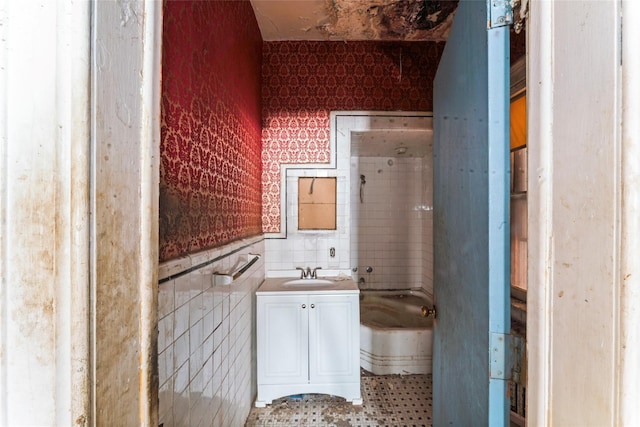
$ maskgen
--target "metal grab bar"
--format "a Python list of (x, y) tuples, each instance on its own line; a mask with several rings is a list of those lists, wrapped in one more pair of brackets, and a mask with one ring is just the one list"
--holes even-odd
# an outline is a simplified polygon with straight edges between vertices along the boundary
[[(256, 254), (247, 254), (247, 263), (242, 267), (234, 272), (230, 274), (215, 272), (213, 274), (213, 279), (214, 285), (229, 285), (240, 277), (256, 263), (260, 259), (260, 255)], [(249, 260), (250, 257), (254, 257), (253, 258)]]
[(248, 257), (253, 255), (253, 258), (249, 261), (240, 269), (235, 273), (233, 275), (233, 281), (237, 279), (244, 273), (254, 264), (260, 259), (260, 255), (254, 255), (248, 254)]

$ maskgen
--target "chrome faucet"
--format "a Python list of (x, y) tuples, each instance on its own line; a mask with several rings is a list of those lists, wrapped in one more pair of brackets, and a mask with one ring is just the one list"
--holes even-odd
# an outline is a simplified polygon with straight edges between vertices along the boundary
[(317, 277), (317, 270), (321, 269), (321, 267), (316, 267), (312, 271), (310, 267), (306, 267), (306, 269), (301, 267), (296, 267), (296, 270), (300, 270), (301, 274), (300, 278), (303, 279), (316, 279)]
[(310, 278), (311, 272), (310, 268), (308, 266), (305, 271), (305, 269), (301, 267), (296, 267), (296, 270), (300, 270), (301, 271), (301, 275), (300, 277), (301, 279), (305, 279)]

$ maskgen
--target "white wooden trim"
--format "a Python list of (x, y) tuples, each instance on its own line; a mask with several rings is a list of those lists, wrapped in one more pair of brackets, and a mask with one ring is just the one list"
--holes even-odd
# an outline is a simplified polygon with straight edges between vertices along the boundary
[[(553, 18), (551, 2), (533, 2), (530, 6), (530, 16), (527, 24), (528, 90), (527, 102), (528, 142), (528, 174), (528, 247), (527, 338), (528, 369), (527, 384), (527, 421), (530, 426), (549, 426), (550, 388), (550, 362), (549, 357), (550, 329), (550, 311), (547, 291), (550, 287), (549, 265), (552, 234), (551, 224), (552, 188), (549, 184), (553, 177), (550, 160), (552, 143), (552, 81), (551, 77), (552, 41), (551, 27)], [(535, 181), (539, 185), (532, 185)]]
[[(638, 359), (637, 316), (624, 309), (637, 310), (637, 286), (625, 286), (623, 279), (640, 255), (637, 239), (638, 166), (632, 163), (638, 156), (638, 141), (625, 140), (621, 133), (637, 136), (637, 128), (621, 126), (629, 88), (622, 88), (620, 63), (628, 60), (620, 57), (620, 2), (579, 1), (573, 2), (531, 2), (528, 33), (529, 213), (529, 279), (527, 332), (529, 362), (527, 423), (536, 426), (567, 425), (622, 425), (632, 419), (639, 392), (633, 389), (638, 380)], [(638, 108), (624, 112), (629, 121), (638, 119)], [(632, 62), (628, 71), (637, 79), (638, 68)], [(623, 338), (630, 339), (631, 348), (623, 349)], [(638, 33), (636, 29), (628, 40), (637, 40)], [(620, 415), (626, 407), (629, 415)]]
[(0, 129), (2, 140), (0, 147), (0, 270), (1, 321), (0, 425), (68, 425), (87, 422), (89, 417), (89, 297), (89, 127), (90, 3), (62, 0), (57, 2), (0, 1), (0, 62)]
[(640, 2), (633, 0), (622, 0), (622, 132), (621, 175), (623, 184), (621, 216), (621, 252), (620, 275), (621, 284), (620, 301), (620, 345), (618, 381), (619, 386), (617, 392), (619, 403), (616, 426), (632, 426), (637, 424), (638, 417), (637, 406), (640, 401), (640, 390), (638, 383), (640, 376), (640, 266), (640, 185), (640, 121), (640, 51), (637, 44), (640, 39)]
[(91, 268), (92, 408), (91, 423), (101, 425), (116, 419), (122, 424), (152, 426), (158, 424), (157, 317), (159, 149), (160, 79), (162, 28), (162, 4), (156, 1), (112, 2), (92, 0), (92, 86), (91, 195), (92, 225)]
[(160, 149), (161, 79), (163, 27), (162, 2), (146, 0), (145, 5), (145, 22), (142, 41), (143, 50), (141, 91), (140, 162), (141, 170), (140, 195), (141, 217), (140, 226), (141, 256), (140, 270), (141, 323), (140, 344), (141, 348), (140, 373), (141, 392), (139, 408), (141, 425), (154, 426), (158, 424), (158, 352), (157, 343), (158, 317), (157, 309), (158, 293), (159, 223), (159, 189)]

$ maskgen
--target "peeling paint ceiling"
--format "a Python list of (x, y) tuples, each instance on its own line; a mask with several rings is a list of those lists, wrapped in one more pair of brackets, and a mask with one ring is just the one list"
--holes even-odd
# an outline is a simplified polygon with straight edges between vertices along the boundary
[(264, 41), (296, 40), (354, 41), (359, 40), (392, 41), (446, 41), (458, 0), (285, 0), (251, 0), (252, 4)]

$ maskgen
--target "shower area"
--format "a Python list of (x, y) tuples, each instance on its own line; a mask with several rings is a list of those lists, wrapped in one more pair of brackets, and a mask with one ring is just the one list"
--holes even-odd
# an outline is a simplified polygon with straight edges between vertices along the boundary
[(431, 129), (400, 128), (396, 129), (377, 129), (351, 132), (350, 176), (351, 246), (350, 250), (352, 274), (359, 282), (361, 290), (422, 290), (431, 298), (433, 291), (433, 149)]
[(395, 118), (385, 117), (372, 120), (371, 129), (350, 131), (350, 196), (349, 205), (351, 218), (350, 251), (352, 275), (358, 282), (361, 290), (360, 309), (360, 367), (376, 375), (401, 374), (429, 374), (432, 370), (433, 298), (433, 151), (431, 117), (422, 117), (418, 121), (409, 117)]

